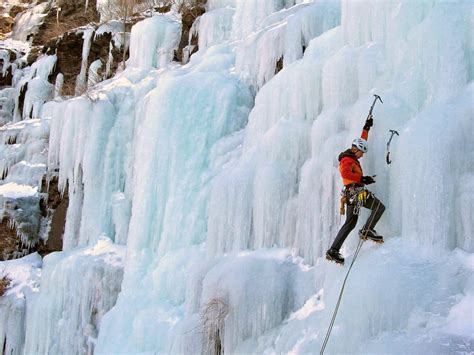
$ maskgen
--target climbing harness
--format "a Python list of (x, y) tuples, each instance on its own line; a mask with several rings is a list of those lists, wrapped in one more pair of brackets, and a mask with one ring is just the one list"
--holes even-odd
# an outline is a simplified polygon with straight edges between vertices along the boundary
[(391, 133), (391, 135), (387, 143), (386, 154), (386, 162), (387, 164), (391, 164), (390, 155), (390, 146), (392, 139), (395, 133), (398, 137), (399, 135), (399, 133), (395, 130), (389, 130)]
[(345, 204), (351, 205), (355, 205), (353, 212), (356, 216), (360, 214), (360, 209), (369, 197), (371, 193), (364, 186), (356, 187), (346, 187), (341, 191), (340, 208), (340, 214), (345, 215)]
[[(319, 355), (323, 355), (329, 339), (332, 329), (334, 325), (335, 321), (342, 297), (343, 293), (349, 274), (362, 247), (363, 243), (367, 238), (367, 236), (369, 229), (367, 228), (364, 236), (360, 238), (352, 261), (347, 272), (343, 282), (342, 286), (334, 312), (324, 341)], [(379, 208), (380, 204), (379, 203), (373, 215), (374, 217)], [(373, 218), (368, 225), (370, 226), (373, 220)]]
[[(353, 213), (356, 215), (360, 215), (360, 210), (372, 193), (365, 188), (365, 186), (347, 186), (341, 191), (340, 208), (340, 214), (345, 215), (345, 205), (347, 204), (354, 205)], [(329, 339), (337, 314), (342, 298), (347, 279), (352, 268), (365, 240), (367, 240), (367, 236), (370, 229), (366, 228), (363, 235), (360, 235), (359, 241), (352, 261), (346, 274), (344, 279), (334, 312), (323, 343), (320, 353), (320, 355), (323, 355)], [(383, 103), (382, 98), (374, 93), (375, 98), (370, 108), (367, 120), (371, 118), (373, 109), (377, 100)], [(376, 206), (375, 213), (372, 214), (372, 218), (366, 226), (371, 226), (373, 219), (377, 213), (380, 206), (380, 203)], [(389, 147), (392, 136), (387, 145), (387, 152)], [(398, 132), (391, 130), (393, 137), (394, 131), (398, 136)], [(387, 163), (389, 158), (387, 154)], [(373, 208), (372, 204), (371, 208)]]

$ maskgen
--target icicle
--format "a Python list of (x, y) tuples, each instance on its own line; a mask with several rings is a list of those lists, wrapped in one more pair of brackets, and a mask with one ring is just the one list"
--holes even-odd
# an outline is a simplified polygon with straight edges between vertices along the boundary
[(64, 81), (64, 77), (62, 73), (58, 73), (55, 83), (54, 96), (56, 98), (61, 96), (62, 92), (63, 85)]
[(109, 48), (108, 59), (106, 65), (105, 78), (110, 78), (112, 74), (112, 70), (113, 58), (114, 60), (112, 52), (113, 48), (112, 42), (109, 43)]
[(83, 41), (82, 58), (80, 74), (78, 76), (76, 80), (75, 94), (78, 95), (82, 94), (86, 88), (86, 77), (88, 62), (89, 53), (90, 49), (92, 36), (94, 32), (94, 28), (89, 28), (83, 31)]
[(101, 69), (102, 65), (102, 60), (98, 59), (92, 63), (91, 64), (89, 68), (88, 77), (88, 85), (87, 83), (88, 88), (89, 88), (95, 85), (101, 81), (102, 79), (99, 73), (97, 72)]

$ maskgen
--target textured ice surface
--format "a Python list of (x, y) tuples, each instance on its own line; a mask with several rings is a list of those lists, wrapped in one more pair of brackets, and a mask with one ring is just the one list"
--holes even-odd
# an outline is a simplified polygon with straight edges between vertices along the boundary
[[(370, 186), (388, 208), (377, 228), (388, 240), (381, 247), (365, 243), (350, 277), (328, 348), (328, 353), (468, 353), (473, 351), (472, 323), (469, 312), (473, 302), (472, 257), (473, 175), (473, 118), (472, 5), (467, 2), (422, 1), (322, 2), (212, 0), (207, 3), (207, 12), (196, 26), (204, 46), (183, 66), (169, 63), (173, 36), (177, 34), (179, 23), (163, 15), (137, 23), (131, 41), (132, 56), (127, 69), (112, 80), (100, 84), (86, 97), (46, 104), (42, 112), (52, 117), (48, 167), (58, 169), (62, 189), (69, 185), (70, 199), (64, 241), (65, 252), (46, 257), (42, 287), (26, 323), (27, 348), (36, 353), (60, 352), (68, 347), (79, 353), (94, 348), (97, 354), (136, 353), (193, 353), (222, 347), (229, 353), (316, 353), (320, 350), (346, 269), (327, 263), (322, 257), (339, 229), (338, 200), (341, 185), (336, 158), (358, 136), (375, 92), (385, 100), (374, 108), (375, 122), (369, 138), (369, 151), (362, 160), (365, 175), (377, 174), (377, 184)], [(103, 233), (127, 250), (119, 296), (120, 268), (109, 279), (116, 291), (102, 292), (110, 284), (97, 282), (94, 266), (83, 254), (95, 246)], [(100, 324), (90, 321), (95, 304), (88, 295), (99, 288), (107, 303), (102, 308)], [(392, 165), (386, 166), (384, 154), (390, 128), (401, 132), (392, 143)], [(349, 262), (357, 240), (353, 232), (342, 251)], [(69, 285), (78, 291), (73, 295), (52, 286)], [(81, 311), (82, 319), (71, 313), (64, 300)], [(275, 75), (276, 62), (283, 55), (283, 69)], [(159, 48), (166, 49), (161, 63)], [(60, 337), (57, 324), (65, 325)], [(215, 16), (221, 13), (231, 24)]]
[(46, 353), (59, 354), (72, 353), (77, 354), (92, 353), (95, 345), (95, 341), (102, 317), (114, 304), (120, 289), (123, 271), (124, 247), (113, 244), (109, 238), (102, 236), (96, 244), (90, 247), (76, 250), (72, 252), (53, 253), (45, 257), (42, 272), (41, 292), (35, 295), (29, 306), (31, 310), (27, 315), (25, 353)]
[(130, 58), (127, 64), (133, 67), (139, 67), (144, 69), (159, 68), (166, 66), (173, 59), (174, 51), (178, 46), (181, 35), (181, 23), (174, 16), (164, 15), (159, 15), (143, 20), (132, 27), (130, 43)]
[(1, 217), (6, 219), (11, 226), (15, 226), (17, 232), (25, 246), (33, 246), (39, 241), (38, 232), (41, 216), (39, 201), (40, 197), (38, 190), (46, 170), (49, 124), (48, 120), (31, 119), (15, 123), (9, 123), (0, 128), (0, 169), (2, 178), (0, 182), (0, 209)]
[(1, 311), (0, 322), (0, 345), (4, 353), (15, 355), (23, 353), (23, 347), (25, 340), (25, 323), (27, 302), (39, 289), (42, 261), (41, 257), (36, 252), (20, 259), (8, 261), (0, 261), (0, 277), (7, 276), (10, 280), (10, 285), (6, 292), (0, 299), (0, 307)]

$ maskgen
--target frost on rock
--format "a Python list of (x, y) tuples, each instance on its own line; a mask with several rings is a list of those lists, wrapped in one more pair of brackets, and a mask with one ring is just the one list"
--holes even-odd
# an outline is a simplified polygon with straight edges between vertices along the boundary
[(44, 257), (41, 286), (40, 292), (35, 295), (29, 306), (26, 331), (25, 353), (49, 353), (60, 354), (71, 353), (78, 354), (93, 353), (96, 339), (102, 316), (114, 305), (119, 292), (123, 271), (124, 247), (113, 244), (109, 238), (102, 236), (94, 246), (69, 252), (54, 253)]
[(178, 46), (181, 34), (181, 23), (170, 15), (157, 15), (139, 22), (132, 27), (130, 43), (130, 58), (127, 64), (133, 67), (139, 67), (144, 69), (157, 68), (162, 68), (172, 61), (175, 50)]

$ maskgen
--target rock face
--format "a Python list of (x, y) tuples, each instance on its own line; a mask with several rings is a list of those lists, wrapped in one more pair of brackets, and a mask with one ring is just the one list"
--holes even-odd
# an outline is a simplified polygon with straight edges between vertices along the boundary
[[(0, 88), (5, 87), (12, 86), (13, 75), (11, 66), (9, 66), (7, 62), (6, 64), (3, 59), (0, 59)], [(5, 75), (2, 74), (4, 65), (8, 65), (7, 69), (6, 70)], [(14, 54), (12, 51), (13, 56), (14, 58)], [(12, 57), (11, 55), (10, 58)]]
[(4, 34), (11, 32), (14, 21), (14, 20), (11, 16), (5, 15), (7, 16), (1, 16), (0, 19), (0, 39), (2, 39), (4, 38)]
[(47, 239), (39, 245), (37, 250), (40, 255), (45, 255), (55, 251), (59, 251), (62, 250), (62, 238), (64, 231), (66, 219), (66, 215), (69, 202), (67, 188), (63, 195), (58, 188), (58, 180), (57, 176), (53, 176), (48, 183), (45, 177), (42, 182), (42, 190), (45, 194), (45, 198), (42, 199), (40, 203), (42, 213), (47, 225), (45, 236)]
[(21, 250), (17, 244), (19, 240), (15, 229), (10, 226), (8, 219), (4, 218), (0, 223), (0, 261), (8, 260), (7, 259), (12, 256), (14, 252)]
[[(187, 60), (184, 55), (184, 49), (188, 46), (189, 38), (189, 34), (193, 24), (196, 19), (200, 16), (205, 13), (205, 6), (206, 0), (196, 0), (189, 6), (183, 5), (181, 10), (182, 16), (182, 34), (180, 42), (179, 47), (175, 52), (175, 60), (183, 63)], [(198, 50), (198, 37), (193, 35), (191, 39), (192, 51), (187, 55), (189, 56)]]
[(96, 0), (91, 0), (86, 11), (84, 1), (63, 1), (58, 2), (58, 6), (51, 8), (44, 20), (37, 33), (33, 38), (32, 43), (33, 46), (43, 45), (50, 40), (63, 35), (66, 32), (70, 31), (79, 27), (88, 25), (90, 23), (97, 23), (99, 20), (99, 15), (96, 9)]

